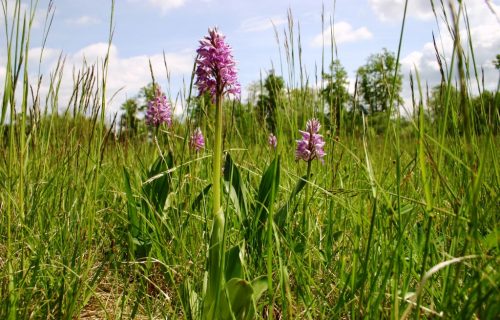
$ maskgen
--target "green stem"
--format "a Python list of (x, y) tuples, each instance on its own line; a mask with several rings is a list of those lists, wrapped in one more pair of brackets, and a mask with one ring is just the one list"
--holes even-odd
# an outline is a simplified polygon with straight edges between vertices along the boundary
[[(270, 202), (268, 219), (267, 220), (267, 250), (268, 248), (267, 257), (267, 264), (269, 301), (269, 307), (268, 320), (274, 320), (274, 312), (273, 308), (274, 302), (273, 279), (273, 268), (272, 264), (273, 260), (273, 228), (274, 221), (273, 212), (273, 204), (276, 194), (275, 195), (276, 185), (276, 181), (275, 177), (277, 176), (279, 168), (279, 159), (277, 155), (275, 159), (272, 163), (274, 164), (274, 170), (270, 194), (271, 201)], [(277, 154), (276, 150), (274, 154)]]
[[(311, 167), (312, 161), (308, 161), (306, 177), (305, 192), (305, 197), (303, 205), (303, 213), (305, 218), (306, 226), (306, 250), (309, 248), (311, 232), (311, 221), (310, 216), (307, 212), (307, 205), (309, 201), (309, 182), (311, 175)], [(308, 262), (309, 270), (311, 269), (311, 253), (309, 250), (308, 258)]]
[(224, 262), (223, 256), (224, 250), (224, 227), (225, 223), (223, 211), (221, 209), (214, 217), (209, 251), (208, 264), (209, 269), (207, 294), (205, 298), (204, 307), (204, 319), (215, 319), (219, 311), (218, 308), (220, 301), (221, 294), (223, 286)]
[(309, 200), (309, 183), (311, 172), (311, 165), (312, 161), (308, 161), (307, 171), (306, 176), (305, 193), (305, 197), (303, 205), (303, 213), (306, 214), (307, 204)]
[(218, 214), (221, 204), (221, 171), (222, 165), (221, 161), (222, 155), (222, 113), (223, 115), (222, 106), (222, 98), (218, 94), (216, 97), (216, 107), (215, 130), (215, 138), (213, 160), (213, 190), (214, 194), (213, 203), (213, 211), (214, 217)]
[(209, 250), (208, 265), (208, 284), (207, 291), (204, 303), (204, 317), (207, 319), (212, 319), (216, 317), (218, 311), (218, 306), (220, 302), (220, 294), (224, 284), (223, 274), (224, 276), (224, 237), (225, 219), (223, 211), (221, 209), (221, 171), (222, 165), (221, 161), (222, 157), (222, 121), (223, 117), (222, 102), (222, 95), (217, 93), (216, 98), (215, 141), (214, 145), (213, 164), (213, 224)]
[[(273, 229), (273, 219), (271, 211), (268, 220), (268, 242), (267, 265), (268, 281), (269, 303), (269, 308), (268, 319), (273, 320), (274, 318), (274, 312), (273, 308), (274, 302), (273, 281), (272, 262), (273, 244), (272, 240), (273, 232), (272, 227)], [(274, 186), (271, 187), (274, 188)]]

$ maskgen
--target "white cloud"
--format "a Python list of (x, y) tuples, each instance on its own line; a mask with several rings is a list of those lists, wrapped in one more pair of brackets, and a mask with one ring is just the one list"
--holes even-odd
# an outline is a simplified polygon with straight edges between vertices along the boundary
[[(96, 62), (103, 59), (107, 53), (108, 49), (108, 43), (100, 42), (86, 46), (70, 56), (70, 60), (73, 64), (78, 65), (84, 60), (91, 63)], [(110, 61), (118, 58), (118, 54), (116, 46), (112, 45), (109, 48)]]
[(86, 15), (84, 15), (77, 18), (70, 18), (66, 19), (66, 23), (74, 25), (83, 26), (95, 25), (100, 23), (101, 22), (98, 18)]
[(129, 0), (129, 2), (138, 2), (142, 3), (145, 2), (151, 6), (160, 9), (161, 13), (164, 14), (169, 11), (173, 9), (179, 8), (185, 4), (186, 0), (134, 0)]
[(409, 69), (410, 69), (414, 66), (419, 66), (423, 56), (423, 53), (419, 51), (414, 51), (407, 55), (405, 58), (401, 59), (401, 64)]
[[(418, 51), (414, 51), (410, 53), (405, 57), (401, 59), (401, 63), (403, 71), (408, 73), (416, 68), (420, 73), (424, 73), (428, 76), (433, 80), (439, 81), (439, 65), (437, 61), (434, 47), (432, 42), (428, 42)], [(452, 39), (443, 39), (443, 44), (446, 43), (446, 47), (451, 49), (453, 45), (450, 41)], [(424, 77), (422, 78), (428, 80), (428, 78)], [(451, 53), (451, 51), (446, 53), (447, 54)]]
[[(404, 11), (405, 0), (369, 0), (369, 4), (375, 12), (378, 18), (383, 21), (401, 21)], [(418, 19), (427, 20), (432, 18), (433, 14), (430, 0), (409, 0), (408, 2), (407, 15), (418, 18)]]
[(348, 77), (348, 91), (350, 94), (354, 94), (355, 90), (356, 82), (356, 77)]
[[(25, 1), (20, 3), (19, 11), (20, 13), (21, 25), (22, 23), (23, 17), (26, 13), (26, 18), (33, 17), (32, 24), (32, 28), (35, 29), (42, 27), (46, 19), (47, 13), (47, 8), (40, 8), (40, 4), (36, 9), (30, 6), (29, 1)], [(12, 24), (12, 21), (16, 7), (15, 1), (8, 0), (6, 3), (7, 5), (7, 13), (9, 28)], [(2, 25), (4, 22), (4, 15), (3, 6), (0, 6), (0, 15), (2, 18)]]
[(0, 65), (0, 80), (1, 78), (3, 82), (3, 79), (5, 79), (6, 72), (6, 68), (2, 65), (4, 64)]
[[(485, 2), (467, 1), (467, 9), (470, 26), (470, 32), (475, 61), (478, 70), (484, 69), (485, 88), (493, 89), (496, 85), (498, 78), (498, 74), (493, 65), (492, 61), (499, 52), (500, 44), (500, 22), (497, 17), (488, 7)], [(401, 60), (404, 72), (408, 73), (416, 67), (420, 74), (422, 79), (428, 80), (429, 83), (434, 85), (440, 82), (439, 67), (434, 46), (432, 42), (427, 42), (420, 50), (412, 52)], [(440, 22), (441, 37), (436, 39), (440, 57), (445, 65), (450, 67), (453, 45), (453, 41), (450, 35), (445, 31), (447, 30), (443, 22)], [(463, 24), (460, 27), (461, 42), (465, 52), (466, 58), (470, 60), (471, 69), (469, 69), (473, 78), (474, 71), (472, 67), (473, 63), (469, 43), (468, 32)], [(490, 3), (495, 12), (500, 12), (500, 6)]]
[(343, 21), (334, 24), (334, 26), (326, 29), (320, 34), (314, 37), (311, 43), (314, 46), (322, 46), (324, 40), (324, 44), (327, 45), (331, 44), (332, 28), (335, 39), (335, 42), (338, 44), (350, 42), (356, 42), (362, 40), (371, 39), (373, 35), (366, 27), (361, 27), (357, 29), (353, 29), (353, 27), (348, 23)]
[[(107, 80), (108, 98), (119, 91), (111, 104), (112, 112), (118, 111), (120, 105), (127, 97), (131, 97), (138, 93), (140, 88), (151, 82), (151, 77), (149, 63), (150, 61), (154, 72), (156, 81), (165, 88), (167, 77), (164, 62), (164, 58), (162, 54), (156, 54), (151, 56), (143, 55), (124, 58), (120, 57), (118, 50), (113, 44), (110, 49), (110, 60)], [(165, 61), (171, 74), (175, 76), (185, 75), (189, 75), (191, 71), (194, 57), (192, 53), (180, 52), (182, 53), (165, 53)], [(107, 49), (107, 44), (101, 43), (89, 46), (83, 49), (73, 57), (75, 64), (80, 61), (80, 55), (84, 55), (88, 60), (90, 55), (93, 60), (90, 61), (102, 60)]]
[[(143, 55), (128, 57), (121, 57), (118, 49), (114, 44), (109, 49), (109, 61), (106, 85), (107, 89), (106, 95), (108, 100), (107, 113), (108, 117), (119, 111), (122, 103), (128, 98), (135, 96), (141, 88), (151, 82), (151, 77), (149, 65), (150, 60), (156, 81), (161, 85), (163, 89), (167, 91), (167, 75), (165, 69), (165, 62), (168, 67), (170, 75), (174, 78), (188, 77), (191, 72), (194, 59), (194, 54), (190, 51), (170, 53), (165, 53), (165, 61), (162, 53), (149, 56)], [(74, 75), (84, 67), (84, 60), (87, 66), (95, 64), (97, 73), (101, 78), (102, 72), (102, 64), (108, 48), (108, 43), (94, 43), (66, 56), (64, 73), (59, 91), (59, 108), (65, 108), (73, 92), (74, 80)], [(57, 49), (46, 48), (44, 52), (44, 58), (42, 64), (42, 73), (45, 74), (40, 92), (43, 101), (48, 91), (49, 81), (48, 74), (54, 71), (60, 53)], [(29, 54), (29, 59), (36, 59), (37, 64), (41, 48), (33, 48)], [(34, 84), (37, 76), (37, 72), (30, 74), (31, 83)], [(97, 83), (100, 89), (101, 85), (100, 79)], [(0, 76), (3, 71), (0, 67)], [(182, 109), (178, 108), (177, 113)], [(173, 105), (179, 103), (172, 102)]]
[[(479, 81), (481, 85), (481, 90), (495, 90), (498, 82), (498, 72), (495, 68), (492, 61), (499, 52), (500, 44), (500, 20), (488, 7), (485, 2), (471, 1), (466, 1), (468, 16), (470, 24), (470, 31), (475, 62), (478, 72)], [(415, 76), (415, 69), (418, 71), (425, 95), (426, 85), (431, 88), (439, 84), (441, 80), (438, 62), (436, 56), (436, 51), (432, 42), (427, 42), (418, 50), (411, 52), (401, 59), (402, 69), (405, 78), (412, 72)], [(436, 42), (446, 77), (449, 69), (453, 68), (452, 83), (457, 84), (457, 76), (456, 65), (450, 65), (454, 43), (452, 37), (447, 31), (444, 22), (440, 22), (441, 34), (435, 32)], [(460, 34), (465, 56), (469, 63), (470, 82), (469, 87), (473, 95), (477, 94), (477, 81), (475, 77), (474, 64), (470, 49), (468, 32), (462, 22), (460, 29)], [(402, 91), (408, 106), (410, 99), (410, 90), (407, 84)], [(500, 10), (500, 6), (491, 3), (493, 10), (498, 14)], [(483, 75), (484, 77), (484, 88), (482, 87)]]
[(275, 26), (284, 25), (287, 21), (285, 17), (279, 16), (274, 16), (272, 17), (255, 17), (247, 19), (241, 22), (241, 26), (240, 27), (243, 31), (248, 32), (255, 32), (264, 31), (273, 28), (273, 24)]
[(35, 47), (28, 50), (28, 64), (30, 67), (34, 65), (38, 65), (40, 58), (44, 61), (46, 59), (52, 60), (60, 55), (60, 51), (55, 49), (38, 47)]

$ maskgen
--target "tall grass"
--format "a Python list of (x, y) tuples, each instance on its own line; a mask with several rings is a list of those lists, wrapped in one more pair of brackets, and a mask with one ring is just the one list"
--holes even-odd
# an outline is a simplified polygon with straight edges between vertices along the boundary
[[(445, 15), (455, 41), (452, 56), (441, 62), (444, 116), (429, 120), (425, 103), (425, 81), (416, 69), (412, 71), (415, 118), (405, 119), (400, 115), (398, 106), (391, 102), (394, 113), (385, 117), (386, 129), (383, 135), (375, 134), (370, 119), (362, 114), (362, 128), (342, 118), (342, 131), (329, 126), (323, 100), (313, 88), (310, 72), (303, 67), (299, 24), (289, 11), (288, 27), (275, 33), (282, 60), (279, 74), (288, 82), (284, 93), (277, 102), (277, 125), (278, 149), (274, 152), (267, 145), (267, 134), (254, 107), (230, 100), (224, 103), (224, 151), (221, 206), (225, 214), (225, 295), (219, 303), (223, 309), (233, 289), (252, 290), (253, 307), (230, 310), (220, 317), (255, 313), (257, 318), (316, 319), (359, 318), (494, 318), (500, 313), (499, 234), (499, 196), (498, 137), (486, 127), (479, 135), (472, 125), (471, 87), (484, 91), (477, 77), (472, 38), (459, 38), (460, 25), (469, 29), (466, 6), (459, 2), (432, 4), (436, 16)], [(45, 98), (38, 94), (40, 83), (28, 80), (30, 33), (37, 2), (24, 14), (19, 1), (3, 1), (4, 19), (7, 55), (0, 128), (0, 319), (47, 318), (201, 318), (207, 289), (212, 211), (212, 139), (207, 139), (207, 148), (200, 153), (189, 152), (186, 141), (197, 119), (176, 122), (171, 130), (143, 131), (134, 136), (115, 136), (114, 124), (106, 123), (106, 73), (109, 57), (75, 71), (73, 93), (67, 105), (62, 106), (59, 97), (62, 75), (66, 71), (63, 56), (48, 78), (50, 90)], [(325, 164), (295, 162), (293, 149), (306, 120), (315, 115), (323, 124), (327, 146)], [(206, 117), (201, 125), (207, 138), (213, 135), (214, 108), (206, 106)], [(194, 105), (192, 82), (179, 98), (186, 105)], [(455, 78), (460, 82), (460, 104), (454, 104), (450, 90)], [(402, 22), (399, 43), (394, 44), (399, 58), (405, 39), (405, 11)], [(54, 14), (51, 6), (47, 14), (46, 37)], [(500, 115), (494, 113), (486, 123), (498, 123)], [(109, 44), (113, 34), (112, 3)], [(356, 108), (360, 96), (354, 95), (352, 105)], [(333, 44), (329, 51), (333, 58), (337, 49)], [(241, 279), (245, 284), (231, 282), (232, 277)]]

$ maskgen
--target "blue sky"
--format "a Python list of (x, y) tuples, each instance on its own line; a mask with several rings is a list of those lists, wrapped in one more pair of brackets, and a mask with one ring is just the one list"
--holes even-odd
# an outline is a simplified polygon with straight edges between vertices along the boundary
[[(217, 26), (226, 35), (238, 64), (244, 100), (250, 83), (257, 80), (273, 66), (281, 74), (279, 48), (273, 28), (273, 23), (280, 37), (282, 61), (285, 67), (282, 76), (287, 79), (283, 42), (284, 31), (287, 27), (287, 11), (292, 11), (297, 36), (299, 23), (304, 66), (310, 79), (310, 86), (319, 86), (314, 83), (322, 64), (322, 32), (329, 40), (331, 18), (335, 24), (335, 36), (338, 47), (338, 57), (348, 72), (352, 84), (356, 69), (364, 63), (369, 55), (381, 51), (384, 47), (397, 52), (404, 0), (338, 0), (334, 7), (334, 1), (298, 0), (132, 0), (115, 0), (115, 26), (108, 79), (108, 97), (119, 91), (110, 104), (111, 111), (117, 111), (125, 98), (134, 96), (140, 88), (150, 82), (148, 60), (152, 61), (156, 78), (164, 89), (170, 88), (170, 94), (174, 100), (184, 83), (188, 83), (198, 41), (207, 33), (208, 27)], [(66, 57), (65, 80), (61, 89), (61, 100), (67, 99), (71, 91), (72, 65), (79, 67), (84, 57), (89, 63), (101, 60), (107, 48), (111, 0), (54, 0), (54, 21), (46, 44), (41, 69), (46, 75), (52, 69), (61, 51)], [(441, 53), (445, 59), (451, 55), (452, 42), (442, 22), (433, 17), (429, 0), (410, 0), (401, 54), (402, 71), (406, 77), (412, 68), (417, 67), (422, 78), (432, 85), (440, 81), (432, 40), (432, 31), (437, 35)], [(486, 86), (493, 89), (497, 86), (498, 74), (491, 61), (500, 50), (500, 1), (466, 0), (477, 64), (485, 69)], [(37, 72), (43, 26), (48, 0), (39, 0), (33, 32), (30, 75), (34, 78)], [(163, 60), (163, 51), (172, 79), (168, 85)], [(332, 57), (327, 40), (325, 54), (326, 65)], [(5, 49), (1, 48), (0, 62), (5, 62)], [(3, 79), (4, 63), (0, 63), (0, 79)], [(47, 91), (47, 75), (41, 92)], [(321, 21), (322, 11), (325, 18), (325, 26)], [(5, 44), (3, 31), (0, 40)], [(179, 112), (183, 104), (178, 101)], [(11, 5), (15, 0), (6, 0)], [(27, 0), (24, 8), (30, 7)], [(408, 96), (407, 87), (403, 95)]]

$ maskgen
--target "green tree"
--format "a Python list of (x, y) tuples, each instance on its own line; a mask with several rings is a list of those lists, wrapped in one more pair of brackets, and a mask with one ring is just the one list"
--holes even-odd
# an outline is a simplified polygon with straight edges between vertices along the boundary
[[(459, 105), (460, 101), (460, 93), (455, 86), (451, 86), (447, 94), (447, 86), (443, 83), (444, 84), (437, 85), (432, 88), (430, 94), (427, 99), (428, 112), (431, 117), (434, 121), (440, 120), (445, 114), (446, 103), (448, 103), (449, 109), (449, 117), (456, 117), (451, 114), (453, 108)], [(449, 97), (447, 102), (446, 97)]]
[(403, 100), (401, 96), (402, 82), (402, 74), (400, 71), (400, 66), (397, 67), (398, 71), (396, 74), (396, 59), (394, 53), (390, 52), (385, 48), (381, 53), (371, 55), (368, 59), (366, 64), (358, 69), (357, 73), (360, 80), (360, 84), (359, 88), (361, 96), (368, 107), (369, 112), (372, 114), (376, 112), (383, 112), (389, 110), (392, 95), (393, 107), (402, 104)]
[(471, 99), (471, 104), (473, 112), (473, 122), (476, 133), (481, 134), (485, 133), (489, 131), (495, 134), (497, 134), (499, 130), (500, 116), (500, 93), (484, 90), (480, 95), (475, 97)]
[(137, 132), (138, 114), (139, 106), (138, 108), (138, 103), (136, 98), (129, 98), (121, 105), (121, 109), (123, 112), (120, 119), (120, 132), (125, 132), (128, 134), (132, 135)]
[[(447, 124), (445, 130), (452, 133), (453, 128), (461, 129), (459, 125), (461, 116), (458, 112), (457, 106), (459, 105), (461, 97), (457, 88), (453, 86), (450, 87), (449, 92), (447, 92), (447, 86), (443, 84), (432, 88), (427, 101), (428, 113), (432, 122), (442, 124), (445, 119)], [(485, 90), (480, 95), (473, 97), (468, 97), (466, 102), (472, 111), (472, 123), (474, 127), (474, 131), (478, 134), (482, 134), (488, 131), (495, 133), (498, 132), (500, 120), (500, 94)], [(448, 113), (446, 113), (446, 104), (448, 104)], [(447, 119), (443, 118), (447, 115)]]
[(157, 84), (150, 83), (146, 86), (142, 87), (137, 95), (133, 97), (126, 100), (121, 106), (122, 114), (120, 118), (120, 130), (123, 134), (125, 132), (129, 135), (133, 135), (137, 133), (139, 128), (139, 123), (140, 115), (145, 113), (148, 107), (148, 102), (155, 98), (155, 93)]
[[(341, 113), (345, 110), (345, 106), (349, 99), (348, 86), (347, 73), (338, 59), (333, 61), (330, 67), (330, 74), (327, 73), (323, 74), (323, 79), (326, 80), (326, 87), (320, 92), (323, 97), (329, 106), (330, 122), (335, 126), (337, 131), (340, 131), (341, 121)], [(335, 118), (331, 118), (333, 114)]]
[(252, 81), (247, 87), (248, 94), (247, 97), (247, 102), (252, 105), (257, 105), (258, 99), (262, 88), (262, 84), (261, 81)]
[(496, 57), (497, 58), (493, 61), (496, 69), (499, 71), (499, 76), (497, 86), (497, 93), (500, 89), (500, 54), (497, 54)]
[(276, 111), (279, 101), (283, 94), (284, 85), (284, 81), (282, 77), (274, 75), (274, 70), (271, 70), (268, 75), (264, 82), (264, 86), (265, 92), (261, 93), (257, 102), (257, 109), (259, 114), (261, 118), (265, 119), (269, 132), (276, 132)]
[(148, 107), (148, 102), (154, 99), (156, 94), (155, 92), (158, 85), (158, 84), (152, 82), (148, 84), (148, 85), (141, 88), (138, 95), (138, 99), (140, 100), (139, 111), (144, 112)]
[[(440, 127), (447, 132), (451, 133), (454, 128), (458, 128), (458, 108), (461, 98), (460, 93), (455, 86), (451, 85), (448, 93), (448, 86), (444, 83), (442, 83), (433, 87), (427, 97), (427, 106), (428, 108), (427, 113), (431, 121), (435, 124), (440, 124), (439, 126), (435, 126), (435, 128)], [(446, 121), (446, 127), (441, 127), (445, 125)]]

